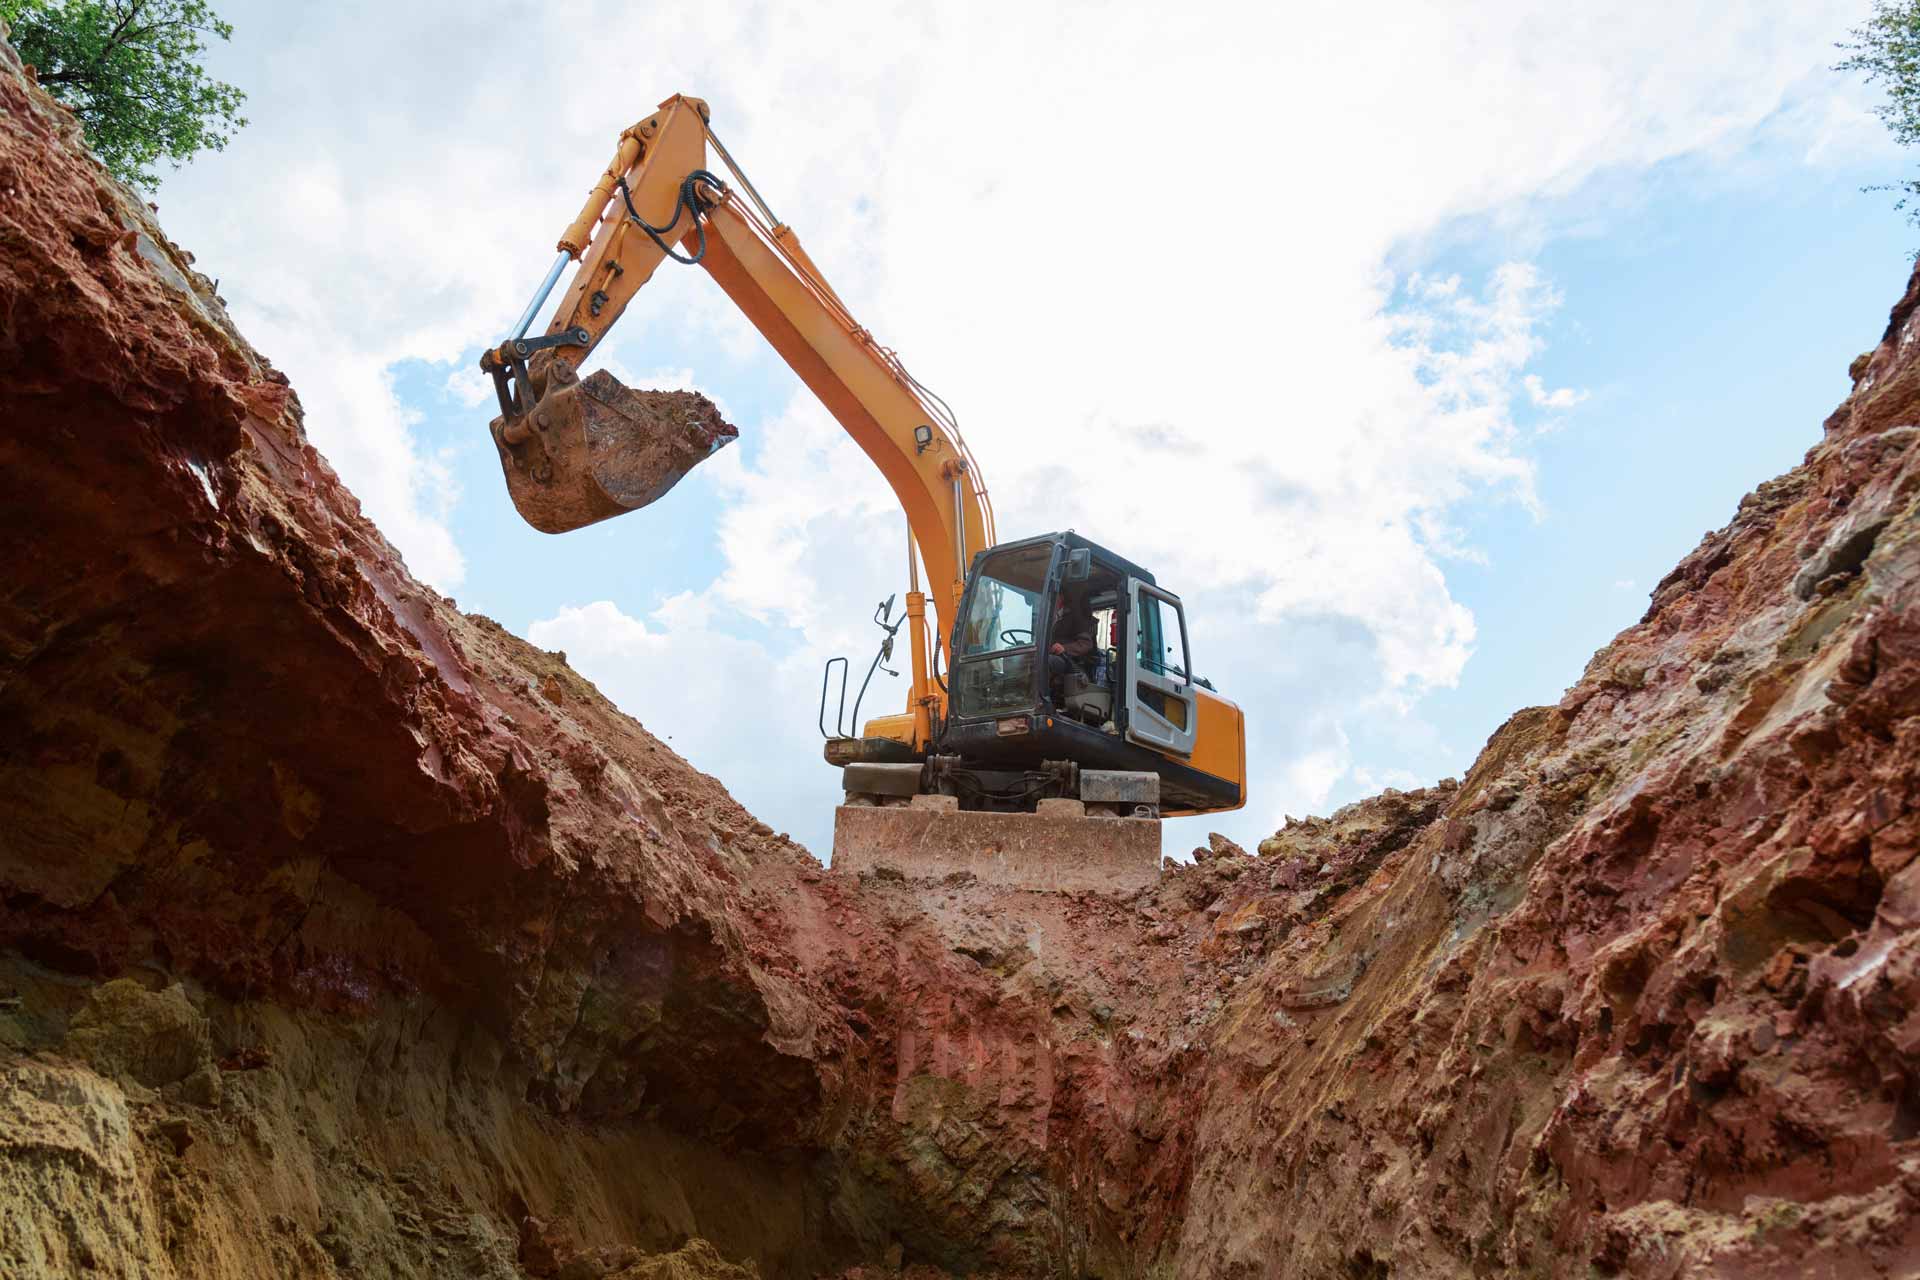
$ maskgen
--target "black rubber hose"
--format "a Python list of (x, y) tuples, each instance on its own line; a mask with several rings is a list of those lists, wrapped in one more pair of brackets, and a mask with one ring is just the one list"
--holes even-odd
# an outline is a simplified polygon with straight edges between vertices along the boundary
[(853, 710), (853, 719), (851, 727), (857, 727), (859, 723), (859, 710), (876, 669), (880, 669), (881, 658), (890, 656), (888, 650), (892, 637), (890, 633), (870, 666), (856, 699)]
[[(708, 170), (695, 169), (683, 180), (672, 218), (665, 226), (657, 227), (645, 221), (634, 207), (629, 186), (623, 176), (616, 180), (629, 219), (641, 228), (667, 256), (684, 265), (696, 265), (703, 260), (706, 249), (706, 233), (695, 191), (695, 183), (702, 180), (724, 193), (727, 185)], [(681, 256), (664, 237), (678, 225), (683, 212), (690, 214), (698, 234), (698, 248), (691, 257)]]

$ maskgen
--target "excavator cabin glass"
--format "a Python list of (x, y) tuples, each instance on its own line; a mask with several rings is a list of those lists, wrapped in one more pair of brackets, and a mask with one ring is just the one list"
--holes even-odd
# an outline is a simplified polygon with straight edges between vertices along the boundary
[(959, 631), (954, 672), (956, 711), (972, 717), (1031, 707), (1035, 688), (1036, 632), (1043, 617), (1053, 547), (1042, 544), (1014, 548), (988, 557), (980, 566)]
[(1048, 709), (1113, 733), (1113, 691), (1119, 673), (1125, 575), (1084, 553), (1071, 563), (1058, 543), (1048, 539), (989, 552), (979, 564), (956, 639), (955, 716), (976, 717)]

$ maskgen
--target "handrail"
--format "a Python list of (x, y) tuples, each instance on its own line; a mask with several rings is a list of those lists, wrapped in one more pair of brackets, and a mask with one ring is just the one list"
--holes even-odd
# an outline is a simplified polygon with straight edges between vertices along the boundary
[[(842, 655), (827, 659), (824, 667), (817, 724), (822, 735), (826, 740), (843, 739), (851, 736), (844, 731), (846, 685), (848, 677), (848, 659)], [(824, 723), (824, 713), (831, 672), (835, 663), (840, 664), (842, 673), (838, 706), (834, 731), (829, 733)]]

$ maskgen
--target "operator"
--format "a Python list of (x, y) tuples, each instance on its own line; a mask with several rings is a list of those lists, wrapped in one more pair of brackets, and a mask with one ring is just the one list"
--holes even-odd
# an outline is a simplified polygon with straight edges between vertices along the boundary
[(1092, 613), (1086, 605), (1085, 592), (1070, 590), (1062, 593), (1056, 605), (1047, 660), (1050, 683), (1057, 690), (1063, 688), (1066, 675), (1071, 671), (1085, 675), (1095, 648), (1096, 623)]

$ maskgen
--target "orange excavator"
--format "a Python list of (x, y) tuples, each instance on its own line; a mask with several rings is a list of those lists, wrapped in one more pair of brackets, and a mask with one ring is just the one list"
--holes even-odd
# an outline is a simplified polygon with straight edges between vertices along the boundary
[[(895, 617), (892, 597), (874, 615), (886, 635), (874, 666), (885, 663), (903, 626), (911, 656), (907, 701), (900, 713), (845, 721), (846, 660), (829, 662), (819, 713), (827, 762), (842, 769), (845, 802), (836, 813), (834, 864), (857, 866), (907, 842), (925, 851), (921, 869), (995, 871), (1016, 848), (1065, 865), (1091, 867), (1092, 882), (1112, 883), (1158, 865), (1159, 817), (1236, 809), (1246, 802), (1243, 714), (1192, 672), (1185, 607), (1148, 570), (1070, 531), (999, 542), (987, 489), (951, 411), (858, 323), (788, 227), (777, 219), (712, 131), (706, 102), (678, 94), (621, 135), (617, 152), (557, 245), (557, 257), (510, 335), (480, 360), (494, 380), (501, 414), (490, 424), (512, 502), (532, 526), (556, 534), (651, 504), (734, 434), (716, 413), (662, 411), (660, 393), (630, 392), (603, 370), (580, 378), (578, 368), (666, 259), (704, 269), (878, 467), (903, 508), (908, 526), (904, 615)], [(572, 262), (576, 269), (544, 334), (527, 336), (538, 313)], [(829, 687), (839, 664), (839, 710), (828, 728)], [(728, 182), (710, 170), (710, 151), (731, 174)]]

